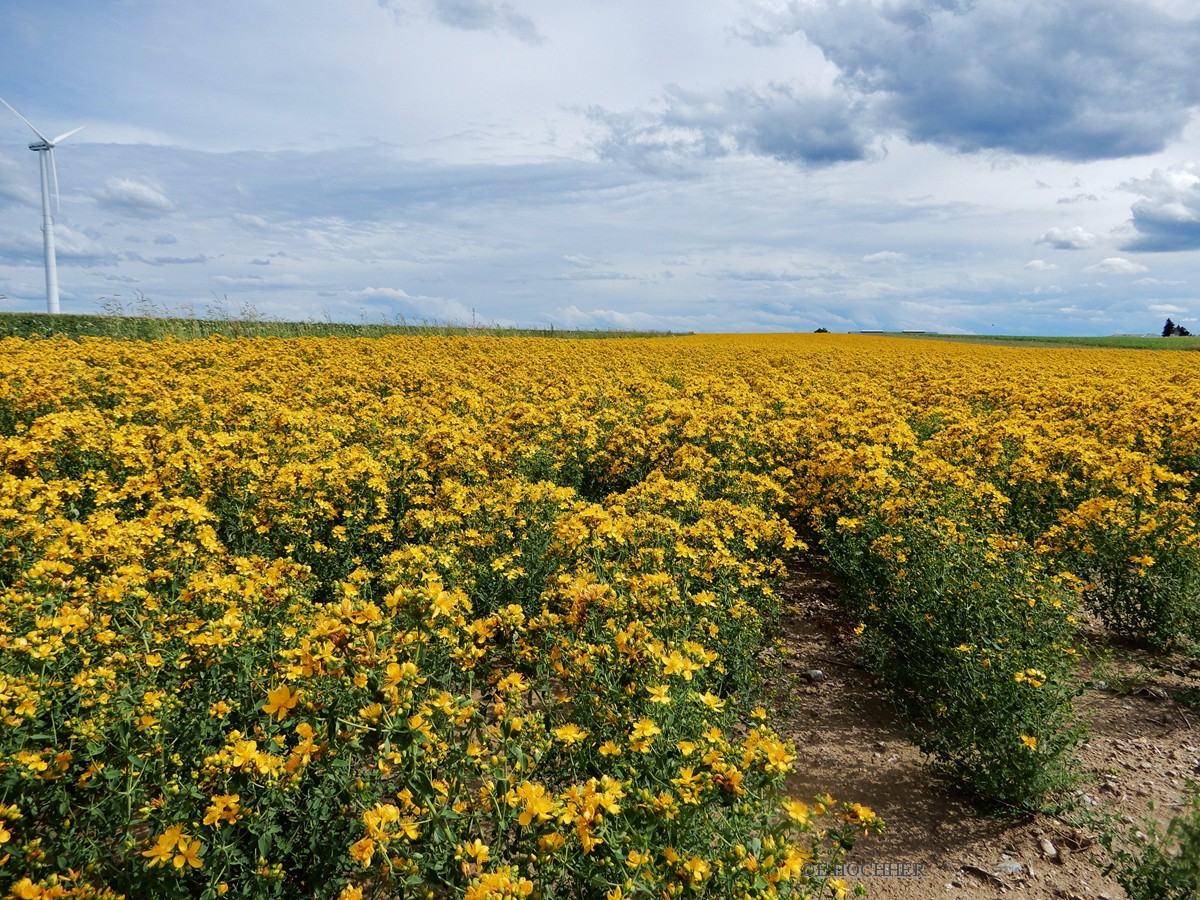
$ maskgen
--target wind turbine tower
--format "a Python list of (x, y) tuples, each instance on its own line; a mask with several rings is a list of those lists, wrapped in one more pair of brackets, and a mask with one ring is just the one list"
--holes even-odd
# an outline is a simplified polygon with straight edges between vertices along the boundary
[(56, 210), (60, 211), (57, 174), (52, 151), (57, 144), (82, 130), (82, 126), (49, 140), (4, 99), (0, 97), (0, 102), (10, 109), (37, 137), (39, 141), (29, 144), (29, 149), (39, 154), (41, 180), (46, 290), (48, 314), (60, 313), (54, 237), (54, 218), (51, 211), (50, 192), (52, 183)]

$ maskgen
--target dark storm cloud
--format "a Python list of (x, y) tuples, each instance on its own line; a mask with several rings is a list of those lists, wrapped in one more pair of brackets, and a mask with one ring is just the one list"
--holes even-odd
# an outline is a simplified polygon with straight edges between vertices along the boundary
[(871, 136), (862, 126), (862, 105), (856, 102), (848, 104), (836, 97), (802, 96), (783, 86), (773, 86), (766, 92), (743, 90), (730, 93), (728, 109), (739, 113), (732, 125), (740, 148), (782, 160), (817, 166), (862, 159), (870, 155), (869, 144)]
[(689, 162), (726, 156), (734, 152), (750, 153), (814, 167), (863, 159), (872, 154), (872, 134), (864, 127), (861, 103), (843, 96), (805, 95), (785, 85), (773, 84), (762, 90), (744, 88), (709, 94), (687, 91), (673, 85), (667, 89), (664, 109), (651, 113), (616, 114), (594, 108), (590, 115), (607, 129), (598, 151), (603, 158), (626, 161), (650, 171), (685, 165)]
[(1149, 178), (1129, 180), (1123, 187), (1142, 196), (1132, 206), (1132, 225), (1138, 235), (1121, 248), (1127, 251), (1161, 252), (1200, 249), (1200, 169), (1200, 163), (1189, 166), (1164, 172), (1156, 170)]
[(1119, 158), (1157, 152), (1180, 134), (1200, 96), (1200, 19), (1179, 20), (1136, 0), (846, 0), (813, 4), (792, 2), (785, 13), (745, 31), (746, 38), (761, 45), (777, 42), (788, 34), (803, 33), (839, 71), (842, 85), (877, 104), (876, 128), (901, 131), (909, 140), (968, 152), (991, 149), (1068, 160)]

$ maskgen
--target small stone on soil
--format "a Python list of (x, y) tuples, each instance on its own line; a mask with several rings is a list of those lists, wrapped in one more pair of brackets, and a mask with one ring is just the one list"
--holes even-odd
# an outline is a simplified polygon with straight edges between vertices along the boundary
[(1053, 861), (1060, 861), (1060, 857), (1059, 852), (1053, 843), (1048, 839), (1044, 837), (1040, 839), (1039, 844), (1043, 856)]

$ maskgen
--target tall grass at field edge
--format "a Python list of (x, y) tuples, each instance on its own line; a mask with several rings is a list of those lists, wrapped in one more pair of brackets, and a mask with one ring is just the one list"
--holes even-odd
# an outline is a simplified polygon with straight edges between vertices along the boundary
[(371, 338), (393, 336), (454, 336), (535, 337), (587, 339), (667, 337), (677, 333), (653, 331), (532, 329), (495, 325), (471, 325), (425, 321), (411, 323), (401, 319), (394, 323), (292, 322), (254, 318), (190, 318), (165, 316), (89, 315), (52, 315), (44, 313), (0, 313), (0, 336), (25, 338), (63, 336), (68, 338), (103, 337), (118, 340), (152, 341), (167, 338), (188, 340), (219, 336), (233, 339), (266, 337), (283, 338), (310, 337)]

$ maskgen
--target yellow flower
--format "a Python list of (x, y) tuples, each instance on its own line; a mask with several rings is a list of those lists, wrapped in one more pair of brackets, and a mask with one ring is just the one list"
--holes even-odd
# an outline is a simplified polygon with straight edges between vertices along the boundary
[(572, 722), (554, 729), (554, 735), (560, 741), (569, 746), (581, 742), (587, 737), (588, 731), (581, 729)]
[(1027, 668), (1024, 674), (1027, 681), (1032, 687), (1041, 687), (1047, 680), (1047, 676), (1045, 672), (1035, 668)]
[(282, 721), (290, 710), (294, 709), (298, 702), (302, 692), (292, 693), (289, 687), (285, 684), (277, 688), (268, 690), (268, 702), (263, 706), (263, 711), (270, 715), (274, 715), (278, 721)]
[(152, 868), (157, 865), (164, 865), (171, 860), (172, 854), (172, 849), (164, 845), (160, 836), (159, 840), (148, 850), (142, 852), (142, 855), (149, 858), (148, 867)]
[(790, 819), (802, 825), (808, 825), (810, 821), (810, 815), (808, 806), (803, 802), (793, 799), (787, 799), (782, 802), (783, 807)]
[(199, 840), (192, 841), (181, 825), (170, 825), (164, 833), (158, 836), (153, 846), (141, 854), (149, 859), (148, 867), (152, 868), (157, 865), (164, 865), (169, 861), (177, 869), (181, 869), (186, 865), (198, 869), (204, 864), (198, 856), (202, 846)]
[(552, 832), (550, 833), (541, 835), (538, 840), (538, 845), (541, 850), (552, 853), (561, 849), (566, 844), (566, 838), (561, 832)]
[(524, 781), (516, 790), (516, 796), (523, 802), (524, 808), (518, 819), (520, 825), (528, 826), (536, 819), (542, 822), (549, 821), (553, 808), (552, 798), (548, 796), (543, 786)]
[(370, 838), (364, 837), (350, 846), (349, 851), (349, 855), (364, 869), (370, 868), (375, 849), (375, 841)]
[(382, 715), (383, 711), (382, 705), (378, 701), (358, 710), (359, 715), (368, 720), (374, 720), (378, 718)]
[(16, 759), (24, 765), (31, 771), (36, 772), (45, 772), (49, 767), (49, 763), (38, 753), (22, 750), (15, 754)]
[(477, 839), (475, 839), (470, 842), (457, 848), (457, 856), (464, 857), (471, 857), (478, 864), (482, 864), (486, 862), (490, 859), (490, 851), (488, 845)]
[(233, 824), (238, 820), (240, 811), (240, 794), (214, 795), (211, 799), (211, 804), (207, 810), (203, 820), (204, 825), (217, 826), (223, 821)]
[(503, 678), (497, 683), (497, 691), (501, 693), (515, 692), (520, 693), (529, 690), (529, 683), (520, 673), (514, 672)]
[(868, 807), (864, 806), (856, 802), (848, 805), (843, 812), (843, 818), (846, 822), (859, 824), (863, 826), (864, 832), (880, 821), (878, 815)]
[(400, 821), (400, 809), (394, 804), (388, 803), (386, 804), (377, 804), (371, 809), (364, 812), (362, 816), (368, 835), (380, 841), (388, 839), (388, 827)]
[(410, 661), (402, 663), (390, 663), (386, 668), (386, 676), (383, 686), (384, 691), (388, 691), (404, 683), (411, 683), (418, 686), (427, 680), (420, 677), (418, 667)]
[(202, 867), (203, 863), (199, 856), (199, 852), (202, 846), (200, 840), (195, 840), (178, 846), (178, 851), (173, 860), (173, 864), (175, 868), (180, 869), (186, 864), (194, 868), (198, 868)]
[(210, 717), (221, 719), (228, 715), (232, 709), (226, 701), (222, 700), (211, 705), (209, 711)]
[(259, 754), (256, 741), (252, 740), (240, 740), (233, 747), (231, 751), (231, 763), (234, 768), (248, 768), (253, 766), (257, 761)]
[(26, 696), (19, 704), (14, 711), (18, 715), (25, 717), (31, 717), (36, 714), (38, 706), (35, 696)]
[(661, 684), (646, 687), (650, 697), (650, 702), (657, 703), (664, 705), (669, 705), (673, 702), (669, 694), (669, 685)]
[(1022, 735), (1021, 738), (1022, 743), (1031, 751), (1036, 751), (1037, 745), (1037, 738), (1032, 736)]
[(678, 650), (673, 650), (668, 654), (664, 655), (661, 659), (664, 675), (669, 676), (679, 674), (689, 681), (692, 679), (693, 671), (701, 667), (682, 655)]
[(696, 887), (710, 876), (711, 872), (711, 866), (708, 862), (697, 857), (693, 856), (684, 865), (684, 873), (690, 882), (692, 887)]
[(655, 736), (661, 734), (661, 729), (651, 719), (645, 718), (641, 718), (634, 726), (630, 735), (633, 740), (650, 740)]

